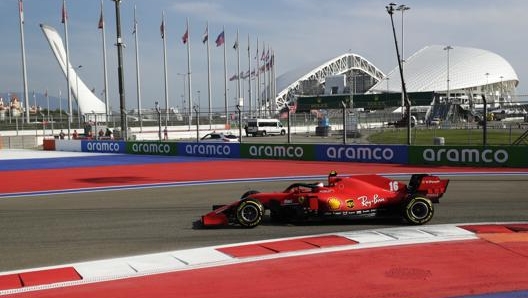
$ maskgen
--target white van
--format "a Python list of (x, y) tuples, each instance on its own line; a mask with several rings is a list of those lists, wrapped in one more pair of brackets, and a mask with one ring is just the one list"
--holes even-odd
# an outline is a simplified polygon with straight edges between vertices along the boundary
[(254, 119), (249, 119), (247, 123), (245, 128), (247, 136), (255, 136), (260, 135), (264, 136), (274, 134), (286, 135), (286, 131), (281, 122), (277, 119), (262, 119), (256, 118)]

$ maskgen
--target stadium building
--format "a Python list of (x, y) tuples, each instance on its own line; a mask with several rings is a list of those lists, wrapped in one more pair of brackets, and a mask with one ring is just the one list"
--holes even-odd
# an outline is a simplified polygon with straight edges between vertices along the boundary
[[(462, 120), (482, 113), (483, 99), (487, 102), (489, 111), (493, 112), (499, 117), (521, 116), (527, 112), (517, 103), (515, 89), (520, 81), (512, 66), (502, 57), (492, 52), (480, 49), (466, 47), (433, 45), (424, 47), (405, 60), (403, 64), (405, 84), (408, 93), (434, 92), (434, 97), (427, 106), (426, 120), (437, 118), (444, 120)], [(384, 94), (401, 92), (401, 83), (399, 69), (395, 68), (386, 75), (373, 64), (360, 56), (348, 53), (325, 62), (298, 69), (279, 76), (276, 81), (278, 91), (275, 102), (277, 110), (283, 109), (289, 103), (293, 103), (297, 95), (349, 94), (352, 89), (352, 94)]]

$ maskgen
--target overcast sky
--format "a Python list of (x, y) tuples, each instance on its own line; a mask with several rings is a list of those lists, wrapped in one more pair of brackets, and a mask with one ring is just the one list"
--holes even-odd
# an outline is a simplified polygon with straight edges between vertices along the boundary
[[(182, 40), (188, 17), (191, 49), (192, 94), (197, 102), (199, 92), (201, 105), (205, 109), (207, 98), (207, 53), (201, 38), (209, 21), (209, 30), (213, 106), (219, 108), (224, 106), (224, 89), (223, 48), (215, 46), (214, 41), (225, 25), (228, 77), (236, 73), (238, 57), (232, 47), (235, 41), (237, 28), (240, 33), (240, 66), (243, 71), (248, 69), (247, 45), (250, 37), (251, 59), (255, 56), (257, 37), (262, 50), (262, 43), (273, 48), (275, 55), (277, 76), (307, 64), (331, 59), (349, 51), (367, 59), (385, 73), (397, 66), (394, 42), (389, 16), (385, 9), (388, 1), (326, 0), (276, 0), (264, 1), (230, 0), (121, 0), (121, 25), (123, 39), (127, 46), (124, 50), (125, 96), (128, 110), (137, 107), (133, 11), (136, 4), (137, 10), (142, 103), (144, 107), (152, 107), (156, 101), (164, 102), (163, 45), (160, 33), (161, 15), (165, 10), (166, 18), (165, 24), (166, 34), (170, 106), (182, 106), (183, 76), (177, 73), (187, 73), (187, 49)], [(411, 8), (403, 13), (405, 58), (427, 45), (451, 45), (456, 52), (456, 46), (473, 47), (488, 50), (505, 58), (516, 71), (520, 81), (516, 94), (528, 94), (528, 61), (527, 56), (528, 0), (460, 0), (456, 1), (436, 0), (406, 0), (405, 4)], [(62, 0), (24, 0), (24, 28), (29, 92), (44, 93), (47, 88), (50, 95), (58, 96), (60, 89), (65, 95), (66, 81), (38, 24), (42, 23), (55, 27), (63, 36), (65, 28), (61, 22)], [(82, 65), (80, 76), (99, 96), (103, 89), (102, 37), (98, 25), (100, 11), (100, 0), (67, 0), (70, 60), (73, 65)], [(23, 89), (18, 0), (0, 0), (0, 31), (3, 38), (0, 42), (0, 92), (19, 92)], [(119, 97), (117, 83), (117, 51), (115, 45), (115, 1), (103, 0), (107, 49), (110, 103), (114, 111), (119, 110)], [(402, 14), (398, 11), (394, 16), (398, 39), (401, 43)], [(230, 81), (228, 89), (230, 107), (235, 104), (236, 84)]]

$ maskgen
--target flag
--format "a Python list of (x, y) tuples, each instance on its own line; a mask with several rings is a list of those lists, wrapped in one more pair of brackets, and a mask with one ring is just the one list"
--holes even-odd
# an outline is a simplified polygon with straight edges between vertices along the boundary
[(22, 0), (19, 0), (19, 11), (21, 23), (24, 23), (24, 17), (23, 8), (23, 4)]
[(164, 21), (162, 18), (162, 24), (161, 22), (160, 28), (161, 38), (164, 39), (165, 31), (164, 25)]
[(208, 38), (208, 25), (206, 25), (205, 31), (202, 38), (202, 42), (205, 44), (207, 42)]
[(238, 75), (236, 74), (235, 74), (229, 78), (229, 81), (233, 81), (238, 79)]
[(237, 50), (238, 48), (238, 41), (239, 40), (235, 41), (234, 46), (233, 44), (233, 49)]
[(222, 31), (218, 36), (215, 42), (217, 47), (223, 45), (225, 40), (224, 35), (224, 31)]
[(103, 29), (104, 25), (103, 12), (101, 7), (101, 9), (100, 18), (98, 24), (98, 29)]
[(188, 40), (188, 29), (187, 29), (182, 37), (182, 40), (183, 44), (186, 44)]
[(66, 9), (65, 0), (63, 0), (62, 11), (61, 17), (62, 15), (61, 23), (65, 24), (64, 23), (67, 21), (68, 17), (67, 19), (67, 13)]

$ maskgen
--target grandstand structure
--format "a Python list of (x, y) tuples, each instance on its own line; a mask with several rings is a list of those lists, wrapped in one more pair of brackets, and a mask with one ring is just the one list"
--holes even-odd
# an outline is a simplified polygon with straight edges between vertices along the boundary
[(350, 89), (356, 93), (364, 93), (385, 77), (385, 74), (373, 64), (366, 59), (358, 55), (350, 53), (346, 53), (335, 58), (324, 62), (305, 66), (301, 68), (288, 72), (276, 78), (276, 84), (278, 92), (272, 104), (277, 112), (286, 107), (288, 103), (294, 102), (297, 95), (310, 94), (318, 94), (323, 92), (326, 79), (331, 76), (342, 75), (346, 76), (347, 88), (339, 91), (343, 93), (350, 93)]
[[(406, 59), (404, 65), (404, 76), (407, 92), (434, 92), (435, 98), (431, 103), (426, 118), (437, 118), (455, 121), (467, 118), (481, 110), (485, 99), (490, 111), (498, 115), (509, 116), (526, 115), (526, 108), (517, 102), (515, 90), (519, 82), (516, 72), (506, 59), (495, 53), (485, 50), (470, 47), (431, 45), (421, 49)], [(329, 94), (325, 85), (327, 78), (338, 75), (346, 76), (346, 88), (340, 92), (344, 93), (363, 94), (401, 93), (401, 80), (397, 66), (386, 75), (373, 64), (359, 55), (347, 53), (325, 62), (305, 67), (283, 74), (276, 79), (278, 93), (273, 104), (278, 112), (300, 95), (308, 95)]]

